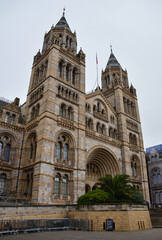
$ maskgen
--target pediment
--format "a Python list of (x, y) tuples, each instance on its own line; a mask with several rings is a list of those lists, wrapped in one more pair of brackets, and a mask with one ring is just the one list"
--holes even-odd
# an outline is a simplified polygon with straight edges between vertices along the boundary
[(20, 114), (20, 112), (16, 104), (14, 103), (16, 102), (13, 102), (9, 104), (4, 107), (3, 109), (16, 113)]
[(91, 103), (91, 104), (96, 100), (98, 99), (99, 100), (102, 102), (103, 102), (107, 109), (109, 114), (112, 114), (116, 116), (117, 115), (115, 111), (109, 102), (107, 98), (106, 100), (106, 98), (102, 93), (100, 89), (99, 90), (92, 92), (86, 95), (86, 98), (87, 102)]

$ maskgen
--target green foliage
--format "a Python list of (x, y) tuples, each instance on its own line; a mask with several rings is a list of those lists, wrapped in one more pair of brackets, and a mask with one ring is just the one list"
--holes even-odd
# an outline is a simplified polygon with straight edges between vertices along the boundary
[(103, 177), (99, 178), (98, 186), (104, 191), (109, 193), (110, 199), (114, 201), (118, 201), (118, 200), (122, 201), (129, 200), (132, 198), (133, 194), (136, 190), (132, 187), (132, 183), (129, 175), (117, 175), (113, 177), (112, 176), (107, 174), (105, 177)]
[(131, 200), (133, 203), (137, 203), (144, 204), (145, 201), (142, 193), (137, 190), (134, 192), (133, 192)]
[(87, 204), (108, 203), (136, 203), (143, 204), (144, 202), (144, 198), (141, 192), (140, 192), (133, 187), (132, 184), (131, 180), (129, 175), (117, 175), (113, 177), (112, 176), (107, 174), (105, 177), (99, 178), (99, 182), (97, 184), (99, 188), (93, 191), (91, 191), (79, 197), (78, 202), (78, 204)]
[(107, 202), (109, 197), (109, 194), (100, 189), (96, 189), (96, 190), (91, 191), (79, 197), (78, 202), (78, 204), (88, 204), (103, 203)]

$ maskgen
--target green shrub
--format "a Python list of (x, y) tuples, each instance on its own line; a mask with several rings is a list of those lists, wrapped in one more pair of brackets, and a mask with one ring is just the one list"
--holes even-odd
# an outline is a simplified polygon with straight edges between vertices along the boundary
[(131, 201), (134, 203), (137, 203), (144, 204), (145, 201), (144, 200), (143, 194), (139, 191), (135, 191), (132, 195)]
[(100, 189), (96, 189), (96, 190), (91, 191), (79, 197), (78, 202), (78, 204), (88, 204), (103, 203), (107, 202), (109, 198), (109, 194)]

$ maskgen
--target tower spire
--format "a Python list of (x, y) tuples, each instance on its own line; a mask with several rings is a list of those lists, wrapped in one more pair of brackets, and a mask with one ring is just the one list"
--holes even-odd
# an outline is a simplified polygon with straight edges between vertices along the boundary
[(110, 44), (110, 49), (112, 54), (112, 44)]
[(63, 9), (63, 18), (65, 15), (65, 6)]

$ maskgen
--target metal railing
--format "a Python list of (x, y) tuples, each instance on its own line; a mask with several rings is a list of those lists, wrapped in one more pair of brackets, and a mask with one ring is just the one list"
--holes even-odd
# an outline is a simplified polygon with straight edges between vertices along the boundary
[(4, 220), (0, 220), (0, 235), (7, 234), (14, 234), (32, 232), (49, 231), (68, 230), (72, 230), (89, 231), (89, 221), (85, 219), (75, 219), (65, 218), (63, 219), (22, 219), (20, 220), (16, 219)]

